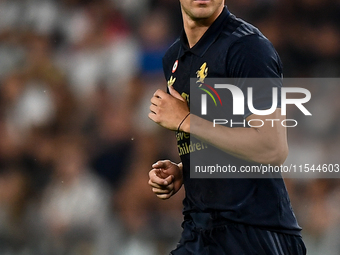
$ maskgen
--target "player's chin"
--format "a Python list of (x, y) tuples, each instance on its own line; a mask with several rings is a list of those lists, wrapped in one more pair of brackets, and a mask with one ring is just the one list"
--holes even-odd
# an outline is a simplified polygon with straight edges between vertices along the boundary
[(193, 12), (193, 19), (195, 20), (207, 19), (211, 17), (213, 13), (213, 11), (211, 7), (207, 6), (199, 6), (195, 8)]

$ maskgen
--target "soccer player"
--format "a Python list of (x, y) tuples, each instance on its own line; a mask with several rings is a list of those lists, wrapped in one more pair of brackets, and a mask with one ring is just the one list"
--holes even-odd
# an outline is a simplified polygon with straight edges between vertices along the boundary
[[(282, 178), (250, 179), (251, 178), (199, 179), (190, 178), (190, 152), (181, 147), (180, 143), (190, 143), (189, 134), (209, 145), (205, 150), (197, 151), (203, 157), (207, 151), (223, 153), (225, 162), (235, 165), (264, 164), (281, 165), (287, 157), (288, 149), (285, 128), (281, 125), (264, 125), (258, 128), (230, 127), (218, 125), (211, 132), (212, 122), (190, 113), (188, 103), (190, 96), (190, 78), (197, 78), (199, 83), (203, 83), (206, 77), (257, 78), (272, 78), (281, 81), (282, 69), (279, 57), (272, 45), (256, 28), (232, 15), (224, 4), (224, 0), (180, 0), (184, 29), (182, 35), (169, 49), (162, 60), (169, 93), (159, 90), (155, 92), (151, 100), (149, 118), (165, 128), (176, 131), (179, 151), (182, 162), (177, 164), (168, 160), (159, 161), (152, 165), (152, 169), (149, 173), (149, 183), (154, 193), (161, 199), (168, 199), (178, 191), (184, 183), (185, 188), (183, 233), (177, 248), (170, 253), (174, 255), (192, 254), (197, 255), (249, 255), (254, 254), (265, 255), (298, 255), (307, 253), (300, 234), (301, 229), (298, 225), (291, 207), (289, 198)], [(271, 94), (267, 95), (265, 91), (258, 93), (260, 88), (254, 88), (254, 103), (264, 109), (270, 109), (272, 102)], [(254, 119), (283, 119), (278, 108), (268, 116), (257, 116), (246, 109), (243, 118), (248, 121)], [(280, 88), (281, 82), (273, 82), (271, 86)], [(195, 128), (189, 126), (194, 122)]]

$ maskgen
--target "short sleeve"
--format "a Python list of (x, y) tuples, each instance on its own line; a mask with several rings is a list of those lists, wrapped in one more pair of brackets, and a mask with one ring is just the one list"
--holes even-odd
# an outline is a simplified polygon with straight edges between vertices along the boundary
[(268, 109), (272, 107), (273, 93), (273, 88), (276, 87), (278, 92), (278, 102), (277, 107), (280, 108), (281, 104), (282, 72), (282, 64), (280, 59), (272, 44), (265, 37), (258, 35), (249, 35), (241, 38), (234, 43), (229, 49), (227, 55), (227, 76), (234, 79), (235, 85), (239, 87), (243, 92), (245, 96), (245, 111), (244, 118), (245, 118), (252, 114), (248, 108), (247, 99), (247, 93), (248, 87), (252, 87), (253, 95), (253, 105), (255, 109), (260, 110)]

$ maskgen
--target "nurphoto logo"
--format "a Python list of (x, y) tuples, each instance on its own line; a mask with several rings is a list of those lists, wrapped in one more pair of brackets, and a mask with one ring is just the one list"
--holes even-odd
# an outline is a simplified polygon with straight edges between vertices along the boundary
[[(281, 116), (287, 116), (287, 105), (294, 105), (306, 116), (312, 116), (312, 115), (303, 104), (309, 102), (311, 98), (311, 94), (308, 89), (296, 87), (285, 87), (281, 89)], [(237, 86), (230, 84), (216, 84), (212, 87), (206, 84), (202, 84), (211, 90), (219, 100), (221, 107), (222, 105), (222, 101), (220, 96), (216, 90), (220, 89), (220, 91), (227, 89), (232, 94), (232, 105), (233, 115), (245, 115), (245, 97), (243, 91)], [(253, 101), (253, 87), (247, 87), (247, 104), (249, 111), (253, 114), (262, 116), (271, 115), (278, 107), (278, 87), (272, 87), (272, 106), (268, 109), (255, 109)], [(273, 127), (275, 122), (280, 121), (282, 126), (289, 127), (294, 127), (298, 124), (297, 120), (291, 119), (285, 119), (281, 121), (278, 119), (267, 119), (264, 121), (260, 119), (252, 119), (247, 122), (248, 126), (253, 127), (260, 127), (264, 125), (265, 121), (269, 121)], [(211, 97), (216, 107), (217, 105), (216, 100), (212, 93), (206, 89), (200, 87), (200, 89), (207, 93), (201, 95), (201, 115), (207, 115), (208, 111), (207, 94)], [(229, 120), (220, 118), (222, 119), (213, 119), (213, 126), (220, 125), (224, 125), (229, 123), (231, 127), (237, 125), (246, 126), (246, 119), (241, 122), (236, 122), (231, 119)], [(303, 96), (300, 98), (288, 98), (288, 93), (294, 93)]]

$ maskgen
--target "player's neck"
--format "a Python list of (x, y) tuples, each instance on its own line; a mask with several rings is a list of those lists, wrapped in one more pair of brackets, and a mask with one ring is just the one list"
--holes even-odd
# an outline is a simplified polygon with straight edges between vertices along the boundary
[(189, 47), (192, 48), (200, 39), (208, 29), (221, 13), (223, 9), (220, 9), (222, 10), (218, 12), (214, 15), (206, 19), (200, 19), (194, 20), (187, 15), (184, 11), (182, 11), (183, 19), (184, 30), (186, 34), (188, 41)]

